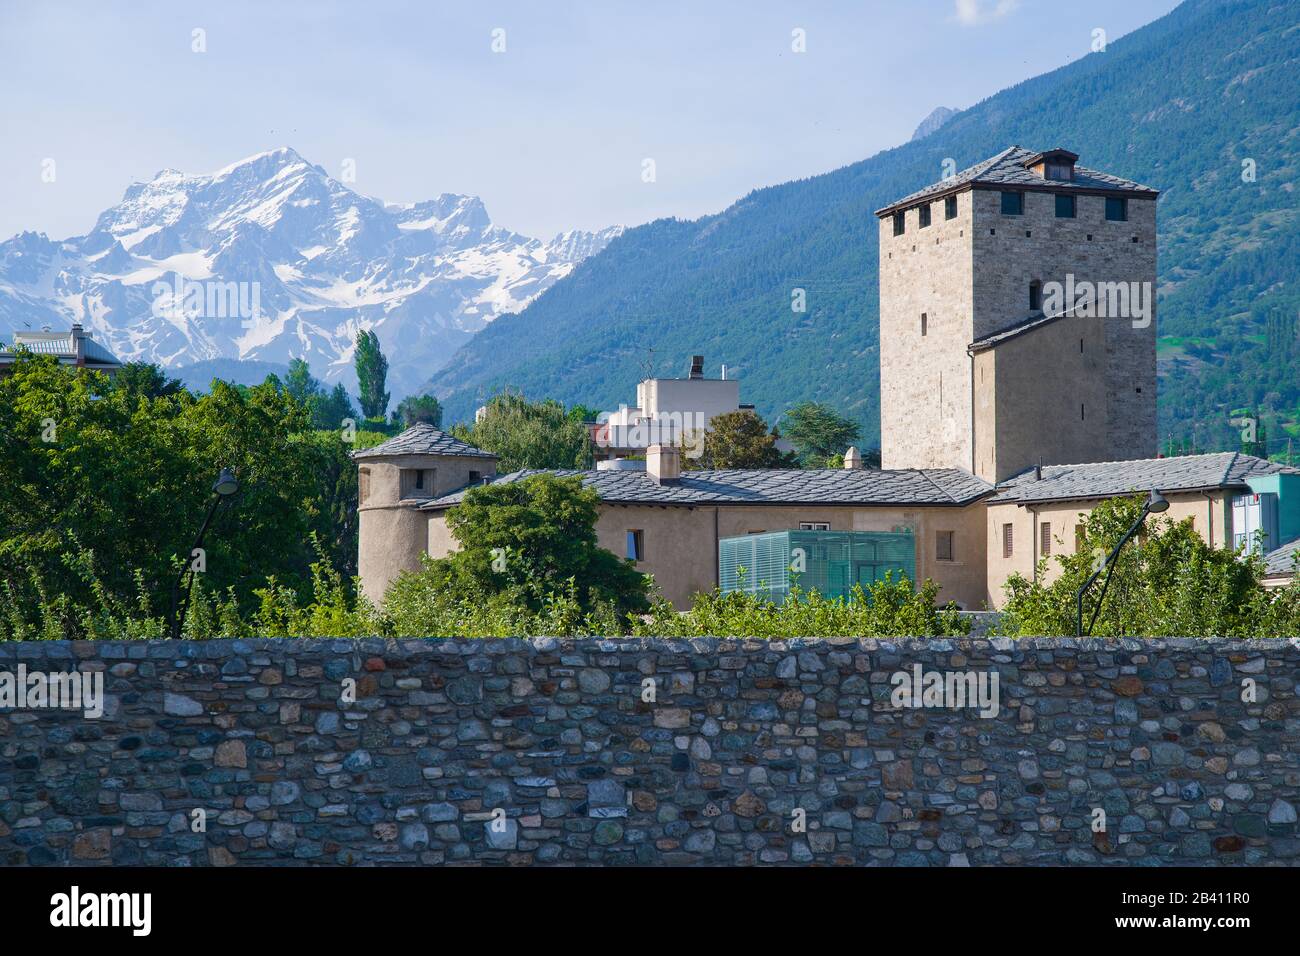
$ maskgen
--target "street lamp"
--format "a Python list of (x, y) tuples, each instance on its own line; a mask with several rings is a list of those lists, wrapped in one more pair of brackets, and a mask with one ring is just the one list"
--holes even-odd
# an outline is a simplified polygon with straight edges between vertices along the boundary
[[(1076, 619), (1076, 637), (1090, 636), (1101, 608), (1113, 569), (1113, 565), (1122, 548), (1137, 532), (1149, 514), (1158, 514), (1167, 511), (1169, 507), (1169, 501), (1153, 488), (1138, 517), (1103, 563), (1087, 580), (1079, 589), (1076, 595), (1077, 614)], [(1105, 580), (1086, 633), (1083, 628), (1083, 599), (1085, 594), (1106, 568), (1111, 569)]]
[[(228, 468), (223, 468), (212, 486), (213, 499), (189, 556), (183, 561), (181, 569), (173, 588), (171, 638), (180, 639), (184, 621), (193, 587), (193, 564), (194, 552), (201, 548), (205, 535), (221, 502), (236, 493), (239, 487), (238, 481), (233, 471)], [(187, 571), (191, 574), (189, 585), (186, 589), (183, 602), (180, 597), (181, 586)]]

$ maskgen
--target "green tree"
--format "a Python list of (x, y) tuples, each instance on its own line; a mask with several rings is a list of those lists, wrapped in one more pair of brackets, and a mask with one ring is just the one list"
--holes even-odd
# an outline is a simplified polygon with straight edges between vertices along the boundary
[(331, 391), (322, 393), (313, 397), (311, 405), (312, 424), (314, 428), (332, 430), (340, 428), (345, 419), (355, 420), (359, 417), (345, 388), (342, 383), (337, 383)]
[(400, 403), (394, 413), (394, 422), (404, 427), (410, 427), (418, 422), (431, 425), (435, 428), (441, 428), (443, 411), (440, 403), (436, 397), (426, 394), (417, 396), (408, 396)]
[[(218, 381), (210, 393), (196, 398), (187, 391), (151, 395), (151, 388), (120, 387), (100, 373), (62, 368), (50, 357), (22, 355), (0, 385), (0, 489), (0, 582), (7, 586), (8, 601), (22, 614), (40, 606), (39, 592), (67, 596), (67, 608), (90, 606), (100, 599), (87, 590), (91, 570), (105, 595), (134, 605), (142, 594), (155, 609), (167, 607), (178, 564), (188, 553), (211, 499), (211, 483), (222, 466), (236, 470), (241, 491), (221, 507), (206, 540), (204, 582), (213, 593), (234, 589), (239, 601), (251, 600), (252, 590), (274, 574), (287, 583), (306, 582), (312, 560), (307, 503), (318, 493), (312, 472), (318, 459), (300, 436), (308, 428), (304, 407), (270, 384), (240, 390)], [(67, 636), (83, 633), (84, 623), (70, 611), (60, 624)]]
[(840, 415), (830, 405), (805, 400), (787, 410), (782, 427), (784, 436), (793, 444), (800, 464), (806, 468), (827, 468), (832, 458), (838, 455), (842, 464), (843, 452), (860, 437), (860, 429), (857, 423)]
[(530, 402), (517, 392), (507, 391), (495, 395), (487, 404), (483, 413), (472, 426), (457, 426), (451, 431), (459, 438), (499, 456), (498, 472), (508, 472), (521, 469), (569, 469), (589, 467), (592, 459), (589, 435), (581, 421), (570, 417), (562, 404), (551, 400)]
[(367, 419), (385, 419), (391, 394), (385, 391), (388, 363), (381, 350), (377, 336), (372, 330), (362, 330), (357, 333), (355, 356), (355, 367), (359, 385), (359, 396), (362, 412)]
[(775, 428), (769, 429), (763, 419), (750, 409), (716, 415), (710, 421), (710, 429), (704, 437), (702, 454), (698, 457), (682, 456), (683, 466), (689, 469), (785, 468), (793, 466), (791, 457), (777, 449), (776, 444), (781, 436)]
[(470, 603), (503, 601), (536, 614), (556, 601), (573, 600), (582, 615), (592, 614), (605, 607), (619, 617), (648, 609), (649, 579), (631, 563), (598, 546), (595, 528), (599, 498), (594, 490), (583, 487), (580, 477), (539, 474), (520, 481), (476, 486), (468, 489), (462, 502), (447, 513), (447, 526), (461, 547), (449, 557), (428, 561), (422, 571), (402, 575), (390, 590), (384, 605), (397, 617), (439, 593), (443, 599), (462, 598)]
[(159, 398), (178, 395), (184, 388), (180, 380), (170, 377), (156, 364), (141, 362), (131, 362), (122, 366), (112, 378), (112, 388), (118, 392), (131, 393), (150, 398)]
[[(1261, 637), (1296, 634), (1300, 619), (1289, 615), (1297, 585), (1282, 592), (1267, 592), (1262, 586), (1263, 560), (1257, 555), (1247, 557), (1228, 549), (1210, 547), (1194, 530), (1190, 519), (1179, 522), (1151, 515), (1140, 534), (1118, 556), (1092, 633), (1096, 636), (1130, 636), (1151, 635)], [(1107, 500), (1081, 519), (1080, 547), (1074, 553), (1054, 556), (1057, 575), (1049, 584), (1043, 584), (1050, 562), (1043, 559), (1033, 580), (1014, 574), (1005, 585), (1006, 599), (1000, 629), (1011, 636), (1067, 636), (1076, 633), (1076, 592), (1092, 573), (1097, 560), (1111, 551), (1141, 510), (1141, 498)], [(1086, 627), (1097, 606), (1103, 583), (1100, 578), (1084, 598), (1084, 622)]]

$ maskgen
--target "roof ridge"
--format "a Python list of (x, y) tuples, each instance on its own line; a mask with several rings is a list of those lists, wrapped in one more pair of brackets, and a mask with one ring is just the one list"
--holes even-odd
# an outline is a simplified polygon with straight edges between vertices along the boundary
[(1220, 479), (1220, 484), (1225, 484), (1228, 480), (1232, 470), (1236, 463), (1239, 453), (1240, 452), (1231, 452), (1228, 463)]
[(948, 489), (942, 486), (934, 480), (927, 469), (917, 469), (918, 472), (931, 484), (951, 501), (956, 502), (957, 500)]

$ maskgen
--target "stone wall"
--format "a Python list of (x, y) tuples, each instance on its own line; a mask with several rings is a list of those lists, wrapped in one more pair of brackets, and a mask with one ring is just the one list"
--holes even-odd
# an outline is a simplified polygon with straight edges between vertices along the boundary
[[(866, 865), (1134, 864), (1285, 865), (1300, 861), (1296, 809), (1300, 787), (1300, 641), (929, 641), (537, 640), (50, 642), (0, 645), (0, 671), (103, 673), (107, 698), (102, 718), (56, 709), (0, 709), (0, 861), (6, 864), (809, 864)], [(983, 718), (975, 708), (896, 708), (893, 676), (928, 670), (998, 677), (997, 714)], [(340, 699), (355, 682), (355, 703)]]

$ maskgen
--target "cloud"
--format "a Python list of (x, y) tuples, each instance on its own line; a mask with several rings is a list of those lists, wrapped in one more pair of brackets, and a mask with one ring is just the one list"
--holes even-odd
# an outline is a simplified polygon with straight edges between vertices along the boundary
[(955, 11), (956, 19), (965, 26), (974, 26), (1003, 18), (1013, 12), (1019, 5), (1019, 0), (955, 0)]

